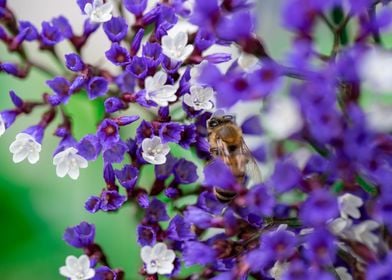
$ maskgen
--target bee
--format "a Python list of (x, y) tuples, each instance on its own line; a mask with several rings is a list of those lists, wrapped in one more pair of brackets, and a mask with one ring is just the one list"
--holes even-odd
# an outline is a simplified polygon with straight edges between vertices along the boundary
[[(242, 130), (237, 126), (234, 116), (226, 114), (220, 115), (216, 112), (207, 122), (208, 140), (210, 147), (210, 152), (213, 158), (220, 158), (229, 167), (239, 184), (244, 186), (251, 181), (255, 183), (261, 182), (261, 175), (257, 164), (243, 138)], [(225, 190), (218, 187), (214, 187), (214, 193), (218, 200), (224, 203), (230, 202), (238, 193), (229, 190)]]

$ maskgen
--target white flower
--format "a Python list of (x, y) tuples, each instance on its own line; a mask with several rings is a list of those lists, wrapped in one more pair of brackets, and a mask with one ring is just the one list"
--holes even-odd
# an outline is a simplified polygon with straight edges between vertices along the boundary
[(1, 137), (4, 133), (6, 129), (5, 124), (5, 122), (0, 113), (0, 135)]
[(170, 58), (177, 61), (183, 61), (192, 53), (194, 48), (193, 45), (187, 45), (188, 40), (188, 36), (187, 33), (180, 31), (173, 37), (167, 35), (162, 38), (162, 50), (163, 54), (164, 54)]
[(369, 89), (381, 93), (392, 92), (392, 53), (378, 48), (375, 48), (368, 51), (364, 56), (359, 66), (359, 73), (363, 81), (365, 86)]
[(338, 275), (340, 280), (351, 280), (353, 279), (349, 272), (348, 272), (346, 267), (337, 267), (335, 270), (337, 274)]
[(39, 154), (41, 150), (41, 144), (36, 141), (34, 137), (33, 138), (30, 134), (24, 133), (18, 133), (15, 140), (10, 146), (9, 149), (12, 154), (13, 152), (13, 160), (16, 164), (22, 161), (27, 158), (28, 160), (31, 164), (35, 164), (39, 159)]
[(158, 71), (153, 77), (149, 76), (145, 80), (146, 100), (152, 100), (160, 106), (168, 106), (168, 103), (174, 101), (178, 98), (175, 94), (177, 90), (177, 87), (173, 85), (165, 85), (167, 78), (167, 74), (162, 71)]
[(274, 265), (269, 271), (270, 275), (273, 279), (282, 279), (283, 274), (286, 269), (287, 269), (288, 265), (288, 263), (286, 262), (277, 261)]
[(102, 0), (93, 0), (93, 4), (89, 3), (86, 4), (84, 8), (84, 12), (88, 15), (91, 21), (100, 23), (109, 21), (112, 17), (113, 4), (109, 1), (108, 2), (104, 4)]
[(335, 234), (335, 235), (344, 236), (348, 233), (349, 230), (352, 225), (352, 220), (339, 217), (339, 218), (333, 220), (328, 223), (328, 226), (331, 232)]
[(360, 212), (358, 208), (362, 206), (363, 205), (363, 201), (360, 197), (353, 195), (349, 193), (347, 193), (343, 195), (338, 197), (338, 201), (340, 210), (341, 217), (346, 219), (350, 216), (356, 219), (360, 218)]
[(163, 164), (166, 162), (166, 156), (170, 151), (170, 147), (166, 144), (162, 144), (161, 140), (159, 137), (155, 136), (151, 139), (152, 138), (145, 138), (142, 142), (142, 155), (145, 160), (150, 163), (158, 165)]
[(373, 104), (364, 108), (365, 111), (367, 116), (367, 120), (370, 128), (378, 132), (385, 132), (387, 133), (392, 131), (392, 118), (390, 118), (392, 111), (392, 104), (388, 103), (377, 102)]
[(72, 280), (82, 280), (89, 279), (93, 278), (95, 274), (95, 270), (91, 268), (90, 267), (90, 261), (87, 255), (83, 255), (78, 258), (74, 256), (67, 256), (65, 264), (67, 265), (60, 267), (59, 271), (61, 275), (69, 278)]
[(174, 268), (173, 262), (175, 258), (175, 254), (173, 250), (168, 249), (164, 243), (157, 243), (152, 247), (148, 246), (144, 246), (141, 251), (141, 257), (143, 261), (146, 265), (146, 270), (148, 274), (156, 274), (154, 273), (163, 274), (170, 274)]
[(76, 180), (79, 176), (79, 168), (87, 168), (88, 164), (87, 160), (81, 156), (77, 154), (78, 150), (72, 147), (70, 147), (59, 153), (54, 156), (53, 160), (53, 164), (56, 165), (56, 173), (58, 177), (63, 177), (68, 174), (70, 178)]
[(302, 128), (303, 123), (301, 115), (298, 107), (296, 103), (289, 98), (277, 97), (279, 98), (272, 99), (267, 112), (265, 112), (262, 119), (265, 128), (269, 131), (272, 138), (279, 140), (284, 139), (288, 137)]
[(257, 69), (259, 65), (258, 64), (260, 60), (255, 56), (244, 52), (242, 52), (239, 57), (238, 60), (238, 64), (241, 68), (247, 72), (253, 71), (253, 70)]
[(190, 89), (190, 94), (188, 93), (184, 95), (184, 103), (189, 106), (196, 110), (209, 110), (213, 108), (214, 104), (212, 100), (214, 93), (213, 89), (210, 87), (206, 87), (204, 88), (200, 86), (192, 86)]
[(368, 220), (353, 226), (351, 229), (354, 236), (355, 240), (364, 244), (374, 251), (376, 251), (376, 244), (379, 243), (379, 237), (375, 234), (372, 231), (376, 230), (380, 225), (376, 221), (370, 220)]

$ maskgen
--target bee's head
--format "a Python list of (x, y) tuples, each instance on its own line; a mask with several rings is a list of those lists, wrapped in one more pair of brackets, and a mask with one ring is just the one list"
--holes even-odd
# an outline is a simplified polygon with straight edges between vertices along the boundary
[(212, 116), (207, 122), (207, 126), (210, 130), (211, 129), (215, 128), (223, 124), (231, 123), (235, 123), (235, 117), (232, 115), (225, 115), (221, 116)]

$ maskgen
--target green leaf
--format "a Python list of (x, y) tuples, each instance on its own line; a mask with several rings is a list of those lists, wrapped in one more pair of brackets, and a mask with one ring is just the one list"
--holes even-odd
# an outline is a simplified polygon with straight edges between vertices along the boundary
[(370, 194), (374, 196), (378, 194), (378, 192), (377, 188), (369, 183), (362, 177), (358, 175), (356, 178), (356, 181), (360, 186), (363, 190)]

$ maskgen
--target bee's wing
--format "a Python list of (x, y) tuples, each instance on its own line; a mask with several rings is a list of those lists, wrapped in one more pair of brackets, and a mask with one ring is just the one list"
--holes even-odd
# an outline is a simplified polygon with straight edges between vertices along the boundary
[(262, 176), (259, 168), (258, 165), (251, 152), (245, 143), (243, 139), (242, 140), (241, 147), (241, 151), (244, 156), (245, 156), (247, 161), (246, 164), (245, 168), (248, 181), (248, 186), (251, 186), (262, 182)]

